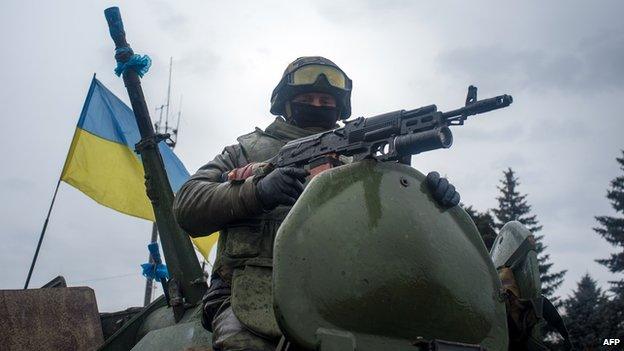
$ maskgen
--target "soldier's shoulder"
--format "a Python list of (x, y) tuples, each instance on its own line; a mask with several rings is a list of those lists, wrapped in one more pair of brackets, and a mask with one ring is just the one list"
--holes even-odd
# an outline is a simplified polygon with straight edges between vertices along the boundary
[(257, 127), (255, 127), (255, 129), (253, 131), (246, 134), (244, 134), (238, 137), (237, 140), (240, 145), (241, 141), (242, 140), (247, 140), (257, 138), (265, 135), (264, 131), (261, 129)]
[(242, 155), (246, 155), (245, 149), (246, 149), (253, 145), (257, 144), (258, 140), (263, 137), (264, 133), (260, 128), (256, 127), (254, 131), (242, 135), (236, 138), (236, 143), (224, 147), (221, 155), (230, 155), (231, 158), (238, 159)]
[(245, 144), (249, 141), (255, 139), (261, 132), (262, 134), (262, 130), (256, 127), (254, 131), (241, 135), (240, 136), (236, 138), (236, 143), (231, 144), (224, 147), (224, 152), (227, 151), (231, 153), (233, 152), (231, 151), (240, 151), (244, 144)]
[(283, 146), (284, 142), (278, 138), (266, 132), (259, 128), (257, 128), (252, 132), (241, 136), (236, 140), (240, 143), (238, 145), (245, 157), (251, 162), (262, 162), (274, 156), (279, 150)]
[(267, 140), (279, 140), (274, 136), (272, 135), (257, 127), (256, 126), (255, 130), (249, 133), (242, 135), (237, 138), (239, 145), (243, 147), (243, 148), (257, 144), (259, 142)]

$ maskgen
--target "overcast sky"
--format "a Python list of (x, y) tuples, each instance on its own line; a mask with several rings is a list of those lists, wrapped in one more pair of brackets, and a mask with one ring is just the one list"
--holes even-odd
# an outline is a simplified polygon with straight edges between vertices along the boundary
[[(595, 215), (614, 214), (605, 196), (609, 181), (621, 173), (615, 161), (624, 145), (621, 105), (624, 100), (624, 3), (620, 1), (524, 1), (520, 2), (456, 1), (416, 2), (408, 1), (139, 1), (125, 2), (93, 1), (3, 1), (0, 5), (0, 41), (4, 44), (0, 62), (0, 105), (3, 109), (1, 146), (5, 154), (0, 178), (0, 241), (0, 289), (21, 288), (93, 73), (118, 96), (127, 101), (122, 80), (113, 75), (113, 47), (102, 11), (112, 5), (120, 6), (129, 41), (136, 52), (151, 55), (154, 65), (142, 83), (150, 107), (165, 103), (168, 57), (174, 56), (172, 112), (177, 112), (183, 94), (183, 116), (177, 153), (192, 173), (240, 135), (270, 124), (269, 97), (285, 66), (299, 55), (324, 55), (339, 64), (354, 82), (352, 101), (354, 116), (369, 116), (396, 109), (410, 109), (434, 103), (443, 111), (462, 106), (468, 84), (478, 85), (481, 98), (507, 93), (514, 96), (513, 106), (472, 119), (463, 127), (454, 129), (454, 147), (413, 157), (413, 166), (424, 173), (435, 170), (448, 176), (460, 191), (463, 202), (481, 210), (496, 207), (497, 185), (504, 169), (511, 166), (520, 178), (520, 187), (541, 223), (554, 270), (569, 270), (558, 294), (567, 296), (587, 271), (605, 288), (614, 276), (594, 261), (616, 251), (592, 231)], [(141, 305), (144, 284), (139, 265), (145, 262), (151, 223), (120, 214), (100, 206), (67, 184), (62, 183), (31, 285), (36, 288), (61, 273), (71, 285), (89, 285), (95, 289), (101, 312)]]

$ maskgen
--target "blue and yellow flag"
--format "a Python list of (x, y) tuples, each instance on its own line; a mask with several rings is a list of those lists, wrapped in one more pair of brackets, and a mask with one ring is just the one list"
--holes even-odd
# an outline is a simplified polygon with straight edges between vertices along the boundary
[[(134, 152), (135, 145), (141, 138), (133, 111), (94, 77), (90, 86), (62, 173), (61, 179), (84, 193), (100, 204), (129, 215), (153, 221), (155, 220), (152, 206), (146, 194), (143, 166), (139, 155)], [(159, 148), (172, 189), (175, 193), (190, 176), (182, 163), (164, 141), (160, 141)], [(216, 234), (204, 239), (193, 240), (201, 253), (206, 257), (216, 241)]]

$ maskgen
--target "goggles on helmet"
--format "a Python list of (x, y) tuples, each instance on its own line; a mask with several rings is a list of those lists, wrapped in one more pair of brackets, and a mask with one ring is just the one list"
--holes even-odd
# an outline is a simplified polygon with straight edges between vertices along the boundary
[(297, 95), (310, 92), (317, 92), (330, 94), (336, 99), (341, 119), (347, 119), (351, 113), (350, 97), (352, 88), (352, 81), (342, 70), (331, 61), (325, 58), (318, 56), (312, 56), (308, 57), (301, 57), (289, 64), (271, 95), (271, 105), (270, 112), (275, 115), (284, 115), (286, 103)]
[(311, 85), (316, 83), (320, 75), (324, 75), (328, 83), (334, 87), (343, 90), (350, 90), (351, 86), (350, 81), (340, 69), (331, 66), (314, 64), (310, 64), (301, 67), (289, 74), (287, 82), (290, 86)]

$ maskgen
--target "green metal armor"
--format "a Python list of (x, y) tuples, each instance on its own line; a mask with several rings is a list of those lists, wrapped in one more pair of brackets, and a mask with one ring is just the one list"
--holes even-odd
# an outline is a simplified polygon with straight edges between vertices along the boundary
[[(275, 241), (274, 284), (274, 306), (279, 324), (287, 339), (308, 350), (474, 350), (478, 344), (490, 350), (507, 350), (507, 337), (505, 305), (497, 273), (475, 226), (464, 210), (457, 206), (447, 209), (439, 205), (428, 188), (423, 174), (406, 165), (368, 160), (330, 169), (312, 179), (278, 231)], [(464, 343), (472, 346), (442, 348), (445, 343)], [(437, 340), (437, 347), (429, 348), (433, 339)]]

